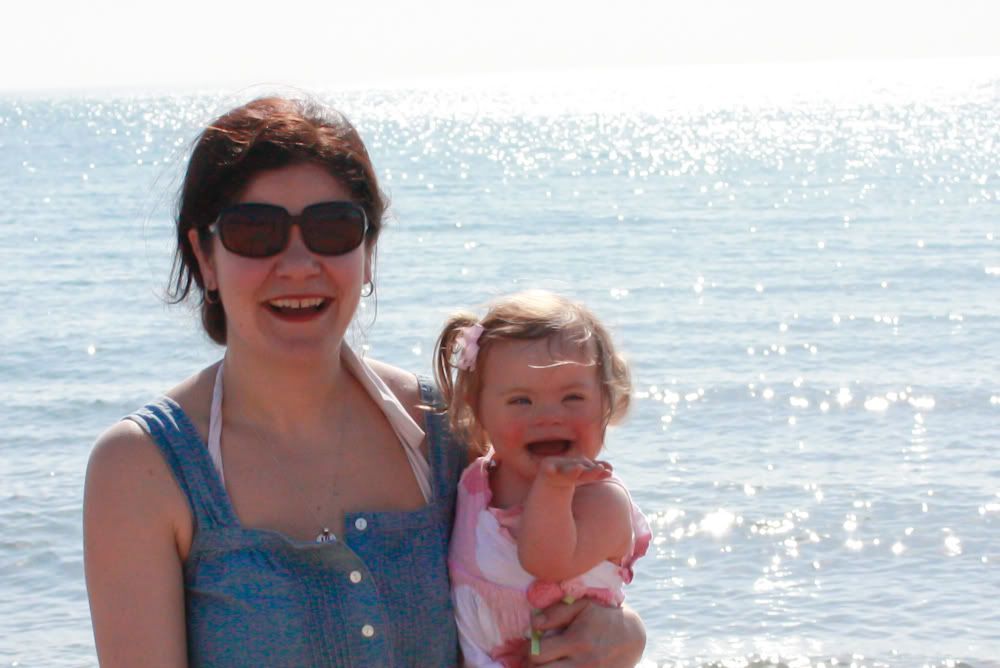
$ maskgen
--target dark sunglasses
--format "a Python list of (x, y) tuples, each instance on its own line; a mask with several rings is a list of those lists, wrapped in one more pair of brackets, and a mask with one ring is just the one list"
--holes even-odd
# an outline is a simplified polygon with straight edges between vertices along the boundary
[(281, 253), (288, 245), (292, 225), (298, 224), (305, 245), (312, 252), (320, 255), (333, 256), (345, 254), (360, 246), (364, 240), (368, 225), (366, 213), (360, 205), (350, 201), (331, 201), (309, 205), (297, 216), (291, 215), (285, 208), (275, 205), (259, 203), (241, 203), (223, 209), (216, 220), (208, 229), (212, 233), (217, 233), (224, 247), (232, 253), (251, 258), (267, 258)]

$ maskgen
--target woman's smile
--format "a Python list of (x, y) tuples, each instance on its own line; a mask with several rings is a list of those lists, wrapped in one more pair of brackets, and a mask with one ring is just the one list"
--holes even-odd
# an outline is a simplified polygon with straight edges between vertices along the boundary
[(313, 296), (296, 296), (294, 297), (282, 297), (269, 300), (265, 303), (267, 309), (275, 317), (286, 322), (304, 322), (317, 319), (330, 308), (333, 300), (327, 297)]

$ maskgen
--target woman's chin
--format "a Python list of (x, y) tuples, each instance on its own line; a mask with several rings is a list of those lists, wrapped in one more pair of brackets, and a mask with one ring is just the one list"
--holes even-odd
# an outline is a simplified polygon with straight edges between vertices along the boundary
[(244, 346), (231, 340), (229, 346), (230, 351), (239, 355), (248, 357), (254, 361), (296, 366), (317, 367), (332, 363), (338, 358), (343, 337), (328, 332), (291, 332), (274, 330), (260, 333), (251, 340), (246, 340)]

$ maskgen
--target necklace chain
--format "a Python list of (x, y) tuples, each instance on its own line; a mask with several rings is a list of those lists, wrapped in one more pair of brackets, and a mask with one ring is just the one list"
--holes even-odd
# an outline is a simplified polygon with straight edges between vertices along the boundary
[[(318, 514), (313, 510), (311, 504), (306, 503), (305, 506), (314, 519), (317, 526), (323, 527), (321, 531), (315, 538), (315, 542), (320, 543), (332, 543), (338, 540), (336, 536), (320, 518)], [(274, 462), (276, 466), (275, 468), (278, 473), (291, 488), (295, 489), (293, 482), (282, 470), (281, 463), (271, 448), (266, 445), (260, 437), (259, 433), (255, 431), (259, 440), (264, 446), (265, 450)]]
[[(222, 386), (224, 361), (217, 371), (216, 380), (216, 386), (213, 391), (212, 410), (212, 418), (210, 418), (210, 432), (212, 431), (211, 422), (215, 420), (219, 421), (220, 427), (215, 438), (221, 439), (221, 431), (223, 390)], [(258, 430), (250, 425), (250, 429), (255, 436), (258, 442), (275, 464), (275, 469), (289, 487), (294, 490), (295, 486), (290, 478), (283, 472), (281, 463), (269, 445), (261, 436)], [(316, 543), (333, 543), (338, 541), (337, 537), (321, 519), (308, 503), (304, 505), (314, 519), (317, 526), (322, 527), (321, 531), (315, 538)]]

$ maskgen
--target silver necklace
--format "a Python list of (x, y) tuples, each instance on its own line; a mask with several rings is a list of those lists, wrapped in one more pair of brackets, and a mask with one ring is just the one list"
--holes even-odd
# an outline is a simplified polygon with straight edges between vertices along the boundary
[[(221, 439), (222, 401), (222, 389), (223, 365), (220, 365), (216, 378), (216, 384), (213, 394), (212, 416), (210, 420), (218, 419), (220, 426), (218, 434)], [(321, 531), (315, 538), (316, 543), (334, 543), (338, 540), (336, 536), (312, 509), (310, 504), (306, 504), (306, 508), (313, 517), (317, 526), (323, 527)], [(291, 488), (295, 488), (290, 478), (286, 476), (282, 469), (281, 463), (267, 443), (256, 429), (249, 427), (263, 448), (275, 463), (277, 472)]]
[[(314, 519), (316, 526), (322, 527), (321, 531), (315, 538), (315, 543), (334, 543), (338, 540), (335, 534), (329, 529), (312, 508), (310, 504), (304, 504)], [(259, 441), (264, 445), (264, 449), (275, 463), (275, 469), (288, 485), (294, 490), (295, 487), (291, 480), (282, 470), (281, 463), (272, 451), (260, 437), (259, 433), (255, 431)]]

